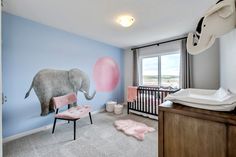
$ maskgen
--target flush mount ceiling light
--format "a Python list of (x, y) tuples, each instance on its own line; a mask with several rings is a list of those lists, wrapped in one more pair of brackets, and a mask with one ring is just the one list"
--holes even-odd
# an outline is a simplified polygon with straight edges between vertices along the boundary
[(119, 16), (117, 19), (117, 24), (118, 22), (121, 26), (125, 27), (129, 27), (133, 24), (135, 20), (134, 17), (133, 17), (129, 15), (122, 15), (124, 16)]

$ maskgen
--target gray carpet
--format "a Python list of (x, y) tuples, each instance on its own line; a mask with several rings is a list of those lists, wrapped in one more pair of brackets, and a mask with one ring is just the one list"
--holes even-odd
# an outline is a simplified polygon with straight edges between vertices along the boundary
[(27, 136), (4, 144), (3, 147), (3, 153), (4, 157), (157, 157), (157, 131), (150, 133), (146, 134), (144, 141), (139, 141), (132, 137), (126, 135), (119, 131), (117, 131), (113, 125), (114, 121), (120, 119), (127, 119), (129, 118), (139, 122), (142, 122), (148, 125), (157, 129), (157, 121), (146, 118), (132, 114), (128, 115), (125, 114), (117, 116), (111, 113), (104, 112), (98, 114), (92, 115), (94, 123), (95, 124), (91, 125), (88, 117), (82, 119), (77, 122), (77, 139), (75, 142), (73, 139), (73, 123), (68, 124), (64, 124), (56, 127), (55, 133), (52, 135), (50, 130), (42, 131), (38, 133)]

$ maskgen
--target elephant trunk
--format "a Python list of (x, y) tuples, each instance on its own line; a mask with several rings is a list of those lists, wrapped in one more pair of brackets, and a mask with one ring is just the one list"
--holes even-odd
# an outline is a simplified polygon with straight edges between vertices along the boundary
[(84, 94), (86, 99), (88, 100), (92, 100), (96, 94), (96, 91), (93, 92), (92, 96), (89, 95), (88, 92), (82, 90), (82, 91)]

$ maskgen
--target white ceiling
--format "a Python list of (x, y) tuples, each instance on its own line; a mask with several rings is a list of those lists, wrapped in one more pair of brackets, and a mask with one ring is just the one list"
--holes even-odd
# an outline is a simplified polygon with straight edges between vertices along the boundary
[[(192, 30), (194, 30), (198, 20), (207, 9), (217, 1), (215, 0), (5, 0), (3, 10), (12, 14), (19, 16), (47, 25), (99, 41), (122, 48), (126, 48), (169, 38), (182, 35)], [(128, 28), (121, 28), (116, 22), (116, 17), (123, 14), (130, 14), (135, 18), (135, 22), (133, 26)]]

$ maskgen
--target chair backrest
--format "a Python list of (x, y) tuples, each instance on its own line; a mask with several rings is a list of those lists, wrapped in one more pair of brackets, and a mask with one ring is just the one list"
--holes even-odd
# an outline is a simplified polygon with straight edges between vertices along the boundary
[(77, 97), (75, 93), (69, 93), (69, 94), (61, 96), (55, 97), (52, 98), (53, 104), (56, 109), (60, 108), (61, 107), (65, 106), (69, 104), (74, 104), (72, 103), (77, 102)]

